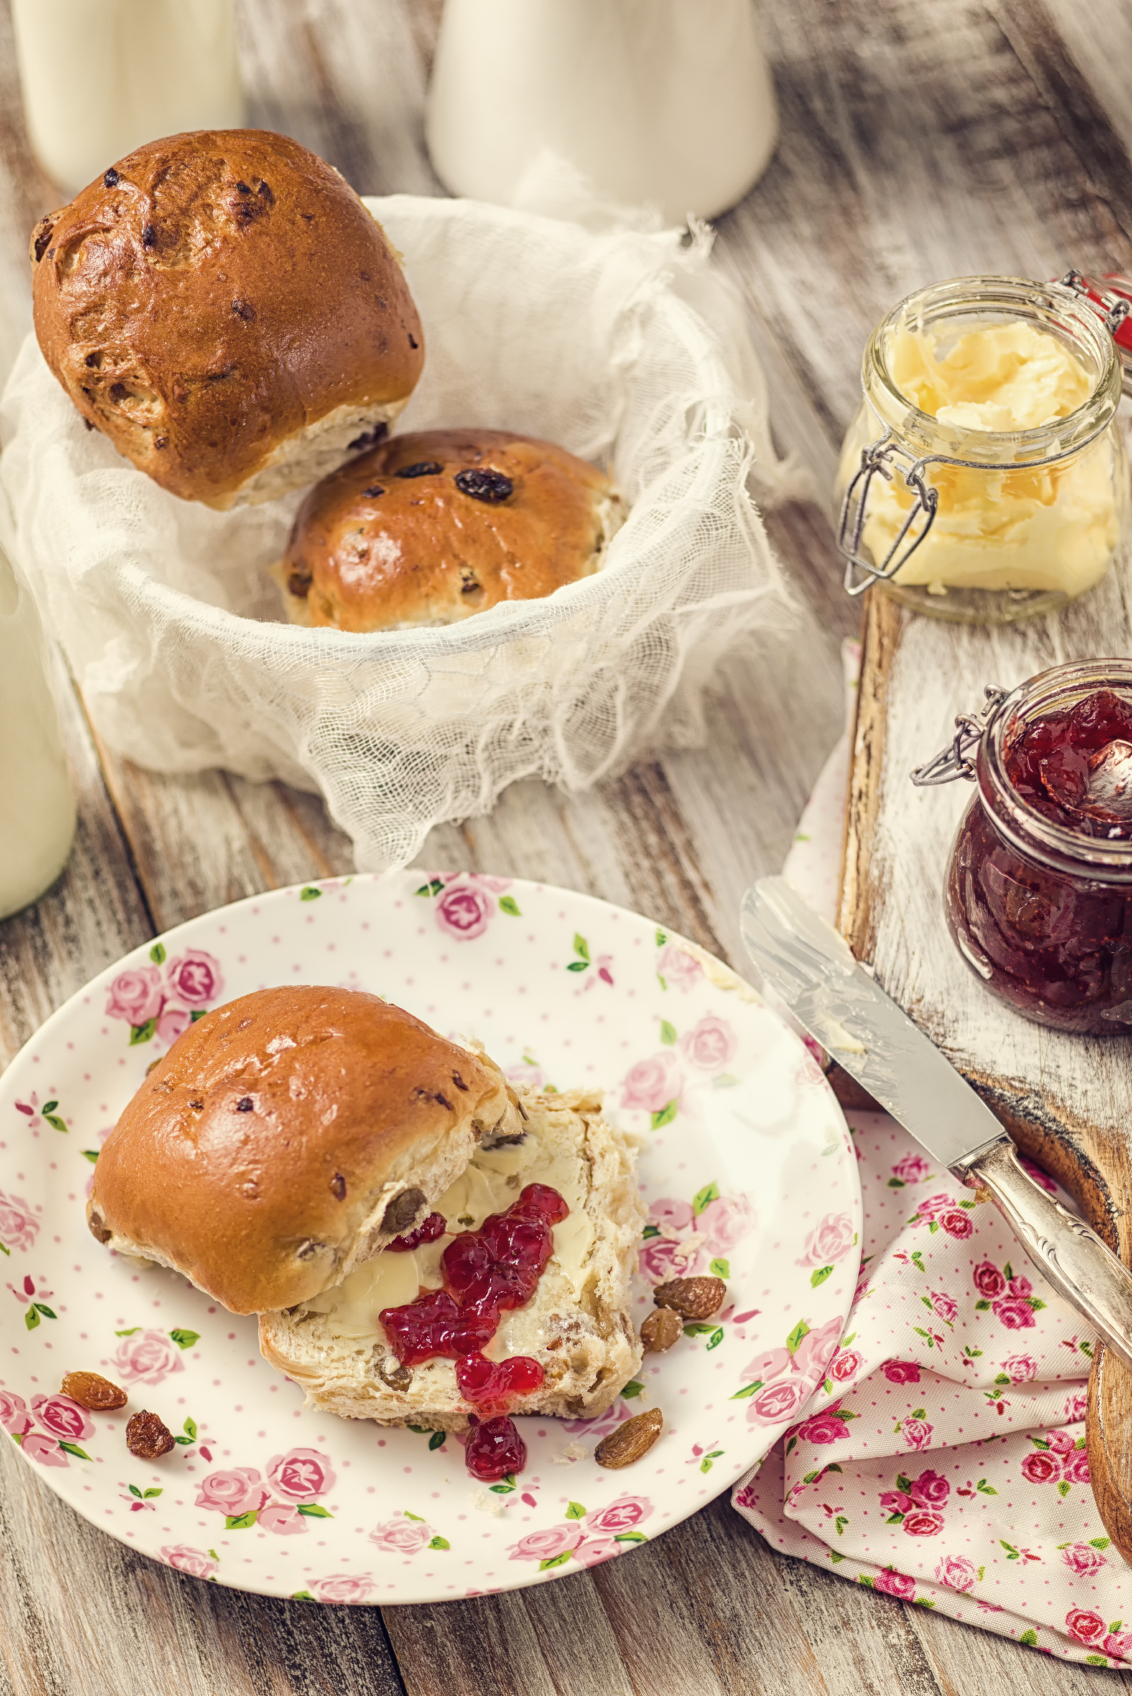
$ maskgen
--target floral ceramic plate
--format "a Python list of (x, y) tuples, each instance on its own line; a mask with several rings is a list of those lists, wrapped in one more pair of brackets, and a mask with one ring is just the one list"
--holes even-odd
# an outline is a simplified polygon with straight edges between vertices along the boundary
[[(56, 1013), (19, 1055), (0, 1084), (0, 1233), (6, 1288), (0, 1307), (0, 1423), (48, 1484), (94, 1523), (152, 1557), (236, 1588), (324, 1602), (432, 1602), (551, 1579), (626, 1553), (720, 1494), (767, 1451), (821, 1381), (837, 1375), (837, 1351), (857, 1276), (861, 1202), (854, 1154), (838, 1104), (804, 1045), (726, 967), (640, 917), (586, 896), (515, 880), (415, 872), (331, 881), (248, 900), (189, 922), (107, 971)], [(514, 1077), (544, 1088), (602, 1084), (611, 1114), (644, 1139), (639, 1174), (650, 1214), (641, 1245), (640, 1319), (648, 1309), (648, 1287), (672, 1276), (713, 1271), (728, 1281), (728, 1304), (715, 1323), (693, 1326), (669, 1353), (649, 1357), (614, 1409), (598, 1422), (521, 1421), (529, 1455), (526, 1471), (489, 1489), (470, 1480), (459, 1439), (425, 1429), (389, 1430), (304, 1409), (300, 1391), (259, 1358), (255, 1319), (232, 1317), (170, 1271), (137, 1271), (99, 1246), (85, 1228), (84, 1201), (100, 1146), (149, 1065), (192, 1020), (220, 1001), (279, 982), (326, 982), (378, 991), (453, 1036), (478, 1037)], [(664, 1411), (664, 1436), (631, 1471), (603, 1471), (591, 1457), (597, 1439), (648, 1406)], [(129, 1390), (129, 1409), (92, 1416), (58, 1392), (64, 1371), (99, 1370)], [(134, 1460), (124, 1445), (125, 1418), (144, 1406), (176, 1433), (177, 1449), (156, 1463)]]

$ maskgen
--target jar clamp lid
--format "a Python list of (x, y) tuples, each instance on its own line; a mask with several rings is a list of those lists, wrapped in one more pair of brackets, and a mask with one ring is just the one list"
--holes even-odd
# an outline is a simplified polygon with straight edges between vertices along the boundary
[(986, 703), (979, 711), (955, 716), (956, 732), (950, 743), (911, 773), (911, 780), (917, 787), (940, 786), (961, 777), (974, 782), (978, 773), (972, 755), (995, 720), (1010, 692), (996, 685), (987, 685), (984, 691)]

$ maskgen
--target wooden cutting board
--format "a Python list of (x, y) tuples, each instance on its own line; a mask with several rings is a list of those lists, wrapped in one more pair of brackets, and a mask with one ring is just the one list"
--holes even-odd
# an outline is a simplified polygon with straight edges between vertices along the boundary
[[(949, 740), (957, 713), (979, 708), (987, 683), (1010, 688), (1041, 670), (1068, 660), (1132, 654), (1132, 573), (1125, 567), (1061, 615), (1006, 627), (973, 629), (915, 615), (875, 589), (866, 596), (861, 680), (853, 751), (839, 925), (858, 959), (874, 965), (877, 979), (978, 1090), (1019, 1144), (1072, 1192), (1090, 1223), (1127, 1264), (1132, 1264), (1132, 1038), (1095, 1038), (1057, 1034), (1023, 1019), (994, 998), (963, 962), (947, 931), (943, 907), (944, 874), (958, 822), (974, 791), (964, 780), (936, 789), (915, 789), (908, 774)], [(1093, 1490), (1106, 1530), (1132, 1565), (1132, 1372), (1101, 1347), (1090, 1372), (1087, 1435)]]

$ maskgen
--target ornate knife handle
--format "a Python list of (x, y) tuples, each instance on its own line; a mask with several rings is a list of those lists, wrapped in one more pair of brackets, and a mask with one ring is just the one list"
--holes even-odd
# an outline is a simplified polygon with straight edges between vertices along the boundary
[(1132, 1274), (1089, 1226), (1049, 1195), (1021, 1166), (1014, 1143), (1006, 1134), (974, 1150), (950, 1169), (967, 1187), (987, 1190), (1020, 1239), (1028, 1255), (1048, 1283), (1082, 1314), (1092, 1329), (1125, 1364), (1132, 1369)]

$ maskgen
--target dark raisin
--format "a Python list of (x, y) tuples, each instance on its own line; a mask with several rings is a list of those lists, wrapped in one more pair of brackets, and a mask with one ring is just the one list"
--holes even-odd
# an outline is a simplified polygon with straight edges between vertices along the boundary
[(238, 192), (242, 194), (251, 194), (252, 191), (249, 185), (242, 181), (238, 181), (236, 185)]
[(96, 425), (90, 420), (84, 417), (83, 422), (88, 431), (92, 431), (96, 429)]
[(381, 496), (385, 493), (384, 487), (376, 484), (366, 487), (362, 492), (363, 496), (367, 498), (377, 498)]
[(116, 381), (110, 388), (109, 393), (110, 399), (116, 403), (120, 403), (129, 397), (129, 391), (125, 384)]
[(235, 1111), (244, 1113), (253, 1111), (253, 1100), (249, 1097), (244, 1097), (237, 1100)]
[(103, 1245), (111, 1239), (112, 1232), (105, 1224), (100, 1214), (95, 1210), (90, 1213), (88, 1220), (88, 1227), (92, 1235)]
[(470, 497), (489, 504), (501, 504), (512, 495), (514, 487), (512, 480), (504, 474), (490, 469), (469, 468), (456, 473), (454, 480), (460, 491)]
[(148, 223), (143, 226), (142, 235), (142, 240), (143, 246), (147, 249), (151, 249), (156, 246), (158, 238), (156, 228), (151, 224)]
[(326, 1245), (312, 1240), (307, 1240), (300, 1245), (296, 1252), (299, 1259), (305, 1261), (313, 1258), (325, 1249)]
[(341, 1201), (345, 1198), (346, 1192), (346, 1182), (344, 1176), (340, 1173), (335, 1173), (331, 1180), (330, 1187), (336, 1198)]
[(162, 1420), (154, 1413), (143, 1410), (132, 1416), (126, 1427), (126, 1441), (128, 1449), (136, 1458), (155, 1459), (171, 1451), (175, 1446), (174, 1438)]
[(399, 1234), (410, 1227), (427, 1199), (422, 1190), (414, 1187), (404, 1190), (390, 1202), (385, 1211), (382, 1221), (381, 1230)]
[(275, 202), (275, 196), (267, 183), (261, 180), (257, 189), (258, 196), (264, 200), (267, 206), (273, 206)]
[(191, 1109), (195, 1111), (203, 1111), (204, 1103), (202, 1099), (191, 1099), (188, 1104)]
[(378, 1369), (379, 1375), (384, 1383), (389, 1387), (399, 1391), (407, 1390), (411, 1384), (413, 1376), (411, 1370), (399, 1365), (394, 1367), (390, 1358), (385, 1356), (379, 1365)]
[(233, 313), (244, 322), (250, 322), (254, 320), (256, 315), (255, 310), (251, 303), (246, 301), (235, 300), (232, 307)]
[(291, 595), (300, 598), (307, 596), (311, 588), (313, 575), (310, 569), (304, 566), (296, 567), (288, 576), (288, 589)]
[(409, 335), (409, 343), (411, 348), (415, 350), (419, 349), (419, 344), (411, 333)]
[(415, 1098), (432, 1101), (450, 1111), (452, 1110), (452, 1104), (442, 1092), (435, 1092), (429, 1091), (422, 1087), (418, 1087), (413, 1092)]
[(113, 188), (119, 185), (119, 175), (115, 169), (111, 166), (104, 174), (103, 180), (105, 188)]
[(452, 1079), (458, 1089), (466, 1093), (469, 1087), (458, 1073), (452, 1072)]
[(168, 447), (169, 439), (167, 435), (156, 435), (153, 440), (153, 445), (156, 450), (163, 450)]
[(96, 351), (87, 355), (85, 359), (85, 366), (95, 368), (99, 367), (101, 363), (102, 355), (100, 351)]
[(375, 446), (385, 439), (388, 432), (388, 427), (386, 423), (380, 422), (348, 443), (348, 451), (358, 451)]
[(401, 479), (411, 479), (429, 475), (441, 474), (443, 468), (440, 463), (433, 461), (423, 461), (398, 469), (394, 474)]
[(461, 569), (461, 593), (465, 595), (481, 591), (482, 587), (474, 573), (466, 568)]
[(51, 240), (54, 229), (54, 224), (50, 218), (44, 218), (40, 222), (34, 235), (33, 248), (35, 260), (37, 264), (42, 260)]

